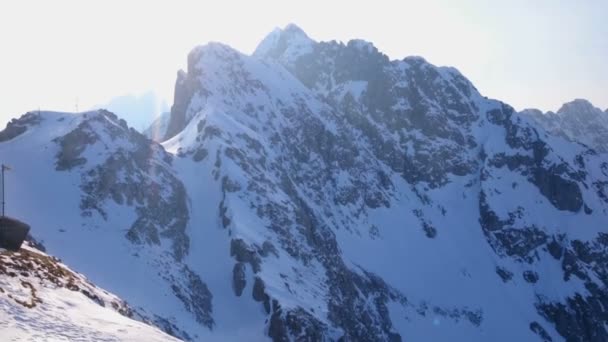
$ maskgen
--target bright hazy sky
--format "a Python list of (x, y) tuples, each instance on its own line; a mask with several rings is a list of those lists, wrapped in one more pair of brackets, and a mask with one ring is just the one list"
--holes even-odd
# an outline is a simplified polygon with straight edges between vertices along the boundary
[(470, 79), (484, 95), (503, 100), (518, 109), (534, 107), (544, 110), (557, 110), (563, 102), (584, 97), (603, 110), (608, 107), (608, 7), (607, 0), (500, 0), (348, 1), (278, 0), (234, 1), (226, 0), (204, 1), (113, 1), (21, 0), (0, 2), (0, 124), (29, 110), (36, 108), (74, 111), (77, 99), (80, 110), (102, 103), (116, 96), (153, 90), (172, 104), (176, 70), (185, 67), (187, 53), (195, 46), (211, 41), (223, 42), (247, 54), (251, 53), (262, 38), (274, 28), (294, 22), (316, 40), (342, 40), (360, 38), (371, 41), (393, 60), (412, 55), (420, 55), (436, 65), (454, 66)]

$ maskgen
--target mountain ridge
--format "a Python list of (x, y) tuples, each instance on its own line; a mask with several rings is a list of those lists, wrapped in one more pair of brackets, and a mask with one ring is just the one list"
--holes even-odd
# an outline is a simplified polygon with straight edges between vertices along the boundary
[(608, 152), (608, 118), (607, 111), (603, 111), (584, 99), (576, 99), (562, 105), (560, 109), (556, 112), (551, 111), (544, 113), (536, 109), (526, 109), (520, 113), (531, 117), (544, 128), (551, 133), (572, 141), (581, 143), (593, 148), (602, 153)]

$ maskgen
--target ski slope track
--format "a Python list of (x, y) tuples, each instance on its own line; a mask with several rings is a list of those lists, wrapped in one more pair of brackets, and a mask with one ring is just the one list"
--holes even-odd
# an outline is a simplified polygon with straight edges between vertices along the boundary
[(90, 281), (126, 300), (133, 309), (145, 312), (149, 323), (182, 340), (317, 341), (608, 341), (608, 156), (546, 129), (526, 113), (517, 113), (506, 103), (486, 98), (455, 68), (434, 66), (418, 56), (392, 61), (367, 41), (316, 42), (295, 25), (273, 31), (249, 57), (219, 42), (197, 47), (188, 54), (188, 69), (178, 72), (174, 101), (162, 143), (152, 142), (106, 110), (81, 113), (32, 112), (12, 121), (0, 135), (0, 159), (14, 168), (7, 176), (8, 213), (31, 224), (33, 237), (43, 241), (48, 251), (87, 276)]

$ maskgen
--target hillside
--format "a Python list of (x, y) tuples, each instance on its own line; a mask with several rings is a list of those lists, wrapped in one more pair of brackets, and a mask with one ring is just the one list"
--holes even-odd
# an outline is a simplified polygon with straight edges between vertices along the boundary
[(0, 251), (0, 308), (2, 312), (0, 316), (0, 325), (3, 340), (10, 341), (59, 340), (82, 341), (86, 340), (107, 341), (178, 341), (157, 328), (143, 323), (144, 318), (124, 301), (116, 296), (90, 283), (86, 277), (71, 270), (57, 259), (27, 245), (18, 252)]

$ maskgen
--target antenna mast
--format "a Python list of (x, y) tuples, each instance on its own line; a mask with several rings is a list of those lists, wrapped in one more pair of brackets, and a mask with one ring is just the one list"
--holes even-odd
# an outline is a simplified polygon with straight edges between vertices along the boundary
[(1, 166), (1, 173), (2, 193), (2, 212), (0, 217), (4, 217), (5, 215), (5, 179), (4, 181), (5, 175), (5, 171), (12, 170), (7, 165), (3, 164)]

